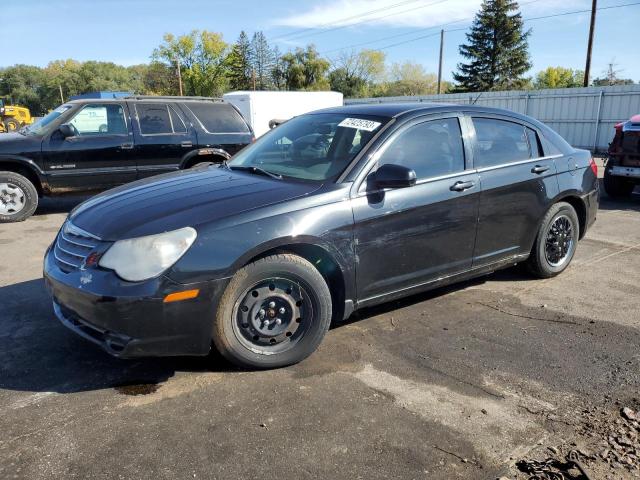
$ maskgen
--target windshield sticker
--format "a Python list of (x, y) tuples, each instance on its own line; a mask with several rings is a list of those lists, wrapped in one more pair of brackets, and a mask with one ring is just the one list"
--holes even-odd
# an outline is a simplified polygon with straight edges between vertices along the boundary
[(378, 128), (382, 123), (369, 120), (353, 118), (346, 118), (337, 126), (341, 127), (352, 128), (366, 131), (371, 132)]

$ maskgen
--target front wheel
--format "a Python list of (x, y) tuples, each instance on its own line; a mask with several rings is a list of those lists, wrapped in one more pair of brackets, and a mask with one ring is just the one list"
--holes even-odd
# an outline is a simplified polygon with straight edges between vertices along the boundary
[(36, 210), (38, 203), (38, 194), (36, 188), (28, 179), (21, 175), (14, 172), (4, 171), (0, 171), (0, 223), (12, 222), (16, 222), (24, 220), (32, 215)]
[(331, 295), (326, 282), (317, 269), (307, 260), (292, 254), (279, 254), (263, 258), (247, 265), (236, 273), (225, 290), (218, 308), (213, 331), (213, 341), (219, 352), (230, 361), (243, 368), (277, 368), (300, 362), (316, 350), (330, 326), (332, 311)]
[(559, 202), (551, 207), (542, 220), (527, 265), (531, 273), (540, 278), (548, 278), (558, 275), (568, 267), (575, 253), (579, 236), (579, 221), (575, 210), (569, 203)]

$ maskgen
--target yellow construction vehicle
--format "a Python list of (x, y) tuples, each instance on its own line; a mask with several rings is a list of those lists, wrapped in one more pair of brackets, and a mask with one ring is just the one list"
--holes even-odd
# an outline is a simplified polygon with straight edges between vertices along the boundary
[(5, 103), (5, 99), (0, 98), (0, 133), (15, 131), (23, 127), (23, 126), (32, 124), (34, 120), (29, 109), (28, 108), (16, 105), (9, 105)]

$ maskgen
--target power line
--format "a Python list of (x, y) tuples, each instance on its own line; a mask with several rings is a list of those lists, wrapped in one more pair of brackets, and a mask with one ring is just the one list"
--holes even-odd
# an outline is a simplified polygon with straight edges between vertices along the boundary
[(287, 38), (287, 40), (295, 40), (306, 37), (328, 33), (334, 31), (352, 27), (363, 24), (401, 14), (410, 12), (446, 2), (450, 0), (437, 0), (437, 1), (427, 4), (400, 11), (390, 13), (358, 22), (323, 29), (319, 31)]
[[(580, 10), (536, 17), (523, 18), (523, 21), (532, 21), (551, 18), (583, 13), (587, 13), (591, 12), (591, 8), (586, 10)], [(424, 39), (436, 36), (438, 32), (417, 37), (400, 42), (373, 49), (374, 51), (379, 51)], [(631, 3), (598, 8), (597, 10), (607, 10), (631, 6), (640, 5), (640, 1)], [(446, 33), (466, 30), (470, 27), (468, 26), (456, 29), (445, 30)], [(367, 43), (375, 43), (382, 40), (380, 39)], [(439, 26), (434, 27), (430, 27), (428, 29), (439, 28)], [(341, 51), (346, 49), (340, 49)]]
[[(360, 43), (321, 52), (321, 55), (323, 55), (334, 52), (348, 50), (357, 47), (380, 42), (380, 41), (392, 39), (414, 34), (422, 31), (426, 31), (436, 29), (441, 29), (444, 27), (457, 23), (473, 20), (474, 17), (470, 17), (434, 26), (393, 35), (379, 38), (375, 40), (363, 42)], [(520, 4), (521, 7), (538, 2), (543, 0), (532, 0)], [(446, 30), (449, 31), (458, 31), (456, 30)], [(417, 38), (422, 40), (423, 37)], [(468, 27), (464, 27), (466, 30)]]
[(376, 13), (400, 6), (412, 3), (415, 3), (424, 0), (405, 0), (405, 1), (394, 4), (381, 8), (363, 12), (359, 14), (354, 15), (347, 17), (342, 18), (335, 21), (331, 23), (322, 24), (316, 27), (309, 27), (290, 32), (276, 36), (271, 39), (272, 41), (291, 36), (295, 36), (300, 33), (312, 30), (322, 29), (323, 27), (327, 27), (331, 25), (336, 22), (342, 22), (359, 18), (364, 17)]

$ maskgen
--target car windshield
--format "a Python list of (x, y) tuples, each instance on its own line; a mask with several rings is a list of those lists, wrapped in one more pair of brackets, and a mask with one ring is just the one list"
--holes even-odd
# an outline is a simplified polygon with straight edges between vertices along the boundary
[(233, 169), (247, 168), (289, 178), (313, 181), (324, 181), (337, 177), (389, 119), (365, 115), (334, 113), (305, 114), (290, 120), (269, 132), (252, 145), (243, 150), (230, 161), (228, 166)]
[(45, 116), (39, 120), (32, 124), (24, 127), (20, 132), (31, 135), (39, 135), (45, 132), (48, 126), (54, 121), (61, 115), (73, 107), (70, 105), (62, 105), (57, 108), (49, 113)]

